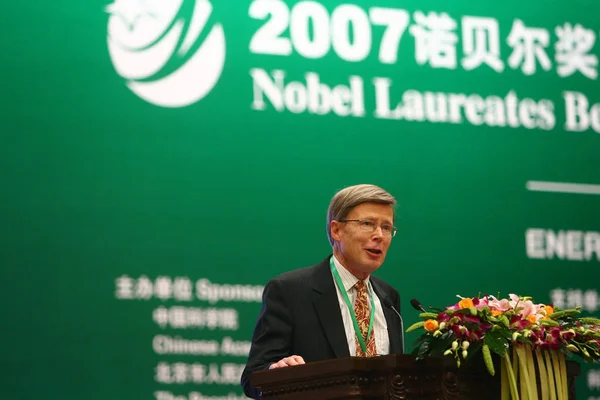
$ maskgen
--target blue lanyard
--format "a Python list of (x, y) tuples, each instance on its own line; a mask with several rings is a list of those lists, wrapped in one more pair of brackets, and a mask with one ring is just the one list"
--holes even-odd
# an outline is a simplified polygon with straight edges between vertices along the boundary
[[(330, 259), (330, 266), (336, 282), (339, 288), (342, 293), (350, 314), (353, 322), (355, 332), (362, 350), (366, 356), (367, 351), (366, 344), (358, 324), (356, 316), (354, 310), (347, 293), (345, 289), (339, 273), (334, 265), (333, 256)], [(367, 344), (372, 332), (375, 310), (374, 295), (371, 289), (369, 292), (371, 299), (370, 321), (367, 336)]]

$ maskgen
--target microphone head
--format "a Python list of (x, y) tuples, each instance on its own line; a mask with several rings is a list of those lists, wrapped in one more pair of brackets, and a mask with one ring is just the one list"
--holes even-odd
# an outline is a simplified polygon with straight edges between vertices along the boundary
[(418, 311), (423, 311), (424, 309), (420, 302), (415, 298), (412, 298), (410, 302), (413, 307), (414, 308)]

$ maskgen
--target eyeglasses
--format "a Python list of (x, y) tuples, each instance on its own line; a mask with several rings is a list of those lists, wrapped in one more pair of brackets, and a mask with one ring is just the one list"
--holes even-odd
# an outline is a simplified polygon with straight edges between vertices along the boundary
[(372, 221), (366, 220), (353, 219), (351, 220), (337, 220), (342, 223), (353, 222), (358, 222), (359, 226), (363, 231), (371, 233), (375, 232), (378, 227), (381, 227), (382, 232), (384, 236), (389, 236), (394, 237), (397, 232), (397, 228), (390, 224), (385, 223), (380, 225)]

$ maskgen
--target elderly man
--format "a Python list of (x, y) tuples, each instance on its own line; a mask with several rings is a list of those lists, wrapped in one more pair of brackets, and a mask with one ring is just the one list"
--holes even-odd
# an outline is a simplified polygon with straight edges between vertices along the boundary
[(285, 273), (273, 279), (266, 285), (263, 296), (263, 307), (256, 325), (247, 364), (240, 380), (247, 396), (260, 399), (260, 391), (250, 385), (250, 374), (254, 371), (292, 366), (321, 360), (353, 356), (367, 357), (403, 352), (402, 324), (397, 312), (400, 308), (400, 296), (396, 290), (379, 278), (370, 275), (382, 265), (396, 229), (394, 225), (394, 208), (396, 204), (394, 197), (384, 190), (374, 185), (363, 184), (345, 188), (336, 194), (330, 202), (327, 217), (327, 233), (334, 253), (317, 265)]

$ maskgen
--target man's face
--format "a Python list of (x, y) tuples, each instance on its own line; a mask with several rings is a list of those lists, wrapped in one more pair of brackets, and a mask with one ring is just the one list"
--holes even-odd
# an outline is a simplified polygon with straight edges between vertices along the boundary
[[(393, 211), (392, 206), (378, 203), (362, 203), (351, 210), (344, 220), (359, 220), (372, 222), (377, 228), (372, 232), (362, 230), (360, 222), (345, 222), (331, 221), (331, 236), (338, 243), (339, 253), (340, 262), (356, 276), (361, 279), (379, 268), (384, 261), (392, 239), (391, 235), (385, 235), (380, 225), (386, 224), (393, 225)], [(357, 273), (364, 276), (359, 277)]]

